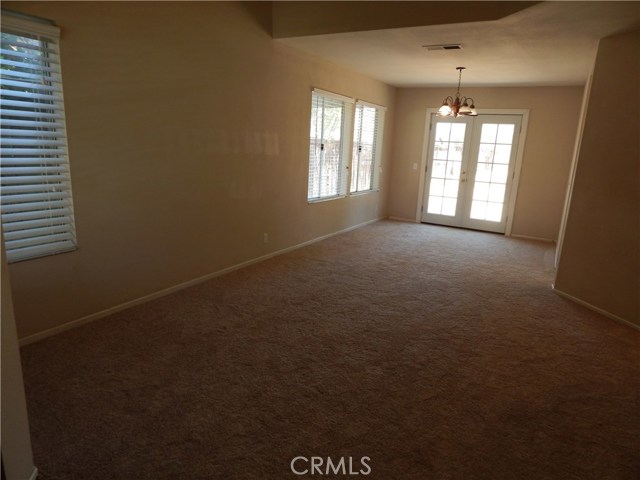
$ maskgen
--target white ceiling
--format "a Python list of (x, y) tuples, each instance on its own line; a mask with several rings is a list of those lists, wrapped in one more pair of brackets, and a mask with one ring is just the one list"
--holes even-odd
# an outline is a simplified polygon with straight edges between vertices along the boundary
[[(388, 84), (401, 87), (430, 86), (449, 86), (457, 82), (456, 66), (466, 66), (462, 81), (465, 86), (500, 86), (583, 85), (593, 65), (598, 39), (640, 25), (640, 2), (603, 2), (544, 2), (496, 21), (403, 28), (296, 37), (278, 40), (293, 47), (346, 66)], [(460, 43), (464, 50), (427, 51), (422, 45)], [(455, 2), (451, 2), (452, 17), (455, 18)]]

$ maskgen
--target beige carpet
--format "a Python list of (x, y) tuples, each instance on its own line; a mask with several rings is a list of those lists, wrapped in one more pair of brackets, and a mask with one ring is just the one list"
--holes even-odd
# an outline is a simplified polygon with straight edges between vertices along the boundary
[(43, 480), (232, 479), (323, 478), (319, 475), (300, 477), (290, 471), (290, 461), (297, 456), (370, 458), (371, 474), (358, 478), (393, 479), (638, 479), (640, 475), (640, 332), (557, 297), (551, 290), (553, 245), (443, 227), (384, 221), (335, 237), (25, 347), (22, 352), (36, 464)]

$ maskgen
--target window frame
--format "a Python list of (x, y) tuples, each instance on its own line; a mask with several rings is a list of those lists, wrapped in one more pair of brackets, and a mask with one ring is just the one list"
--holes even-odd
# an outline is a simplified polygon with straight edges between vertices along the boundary
[[(355, 100), (351, 98), (316, 88), (312, 88), (311, 100), (308, 170), (307, 185), (307, 200), (309, 204), (344, 198), (349, 194), (349, 173), (350, 161), (349, 154), (351, 147), (351, 142), (353, 119), (353, 107)], [(336, 108), (337, 105), (341, 105), (341, 113), (340, 136), (338, 151), (339, 156), (337, 174), (332, 192), (322, 195), (322, 177), (318, 178), (318, 185), (315, 184), (316, 177), (312, 174), (317, 165), (313, 165), (314, 159), (318, 159), (317, 163), (324, 162), (324, 156), (327, 152), (324, 148), (324, 136), (325, 116), (324, 109), (329, 101), (329, 107)], [(317, 108), (321, 100), (323, 105), (323, 113), (321, 117), (321, 133), (319, 138), (317, 134), (318, 119), (314, 112), (314, 107)], [(312, 188), (317, 187), (318, 195), (312, 195)], [(320, 139), (320, 149), (318, 153), (317, 143)], [(314, 137), (314, 127), (316, 132)]]
[[(3, 10), (0, 30), (3, 35), (3, 48), (8, 47), (2, 54), (2, 66), (3, 78), (0, 82), (2, 97), (2, 157), (0, 161), (3, 240), (8, 263), (14, 263), (76, 250), (77, 244), (66, 127), (60, 54), (60, 29), (48, 20), (31, 17)], [(5, 35), (18, 37), (14, 40), (4, 40)]]
[[(356, 100), (354, 111), (354, 122), (353, 145), (351, 160), (349, 187), (349, 195), (357, 195), (380, 191), (380, 184), (382, 149), (386, 108), (382, 106), (361, 100)], [(353, 190), (353, 181), (359, 174), (359, 170), (361, 158), (362, 136), (363, 131), (362, 124), (362, 119), (364, 118), (365, 108), (374, 109), (375, 114), (373, 138), (371, 144), (371, 162), (369, 188), (359, 189), (358, 185)], [(359, 115), (361, 119), (358, 123), (358, 112), (359, 108), (363, 112)]]

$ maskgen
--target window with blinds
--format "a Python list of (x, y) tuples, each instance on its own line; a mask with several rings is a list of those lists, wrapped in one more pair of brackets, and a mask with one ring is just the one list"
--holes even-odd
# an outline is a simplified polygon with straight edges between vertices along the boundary
[(314, 89), (312, 96), (308, 188), (308, 201), (316, 201), (342, 197), (346, 195), (348, 174), (348, 165), (347, 152), (350, 141), (350, 128), (353, 109), (353, 99)]
[(385, 108), (363, 102), (357, 101), (355, 107), (354, 137), (353, 146), (350, 192), (353, 193), (378, 190), (379, 184), (380, 161)]
[(65, 125), (60, 59), (58, 48), (59, 30), (56, 26), (7, 15), (3, 14), (1, 32), (0, 73), (0, 146), (1, 150), (0, 169), (0, 192), (2, 225), (8, 262), (14, 262), (74, 250), (76, 243)]

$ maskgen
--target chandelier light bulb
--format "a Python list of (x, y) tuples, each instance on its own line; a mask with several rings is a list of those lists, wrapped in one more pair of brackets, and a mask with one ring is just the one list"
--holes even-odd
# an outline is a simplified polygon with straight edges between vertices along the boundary
[(438, 115), (441, 116), (449, 116), (451, 113), (452, 112), (450, 106), (445, 103), (440, 107), (440, 108), (438, 111)]

